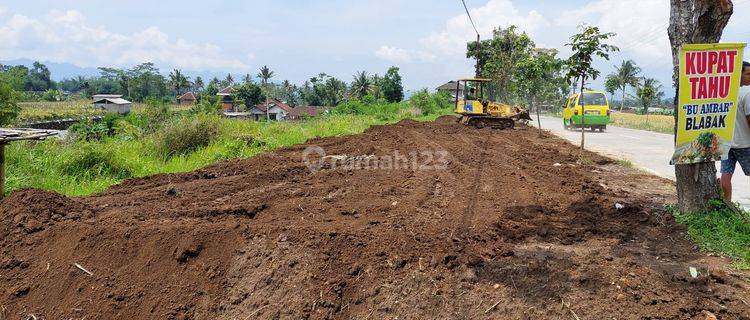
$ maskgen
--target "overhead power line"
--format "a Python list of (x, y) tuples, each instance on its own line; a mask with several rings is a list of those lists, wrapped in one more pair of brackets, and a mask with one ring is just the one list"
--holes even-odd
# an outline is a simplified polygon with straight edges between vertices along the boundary
[(461, 0), (464, 7), (467, 15), (472, 26), (478, 36), (479, 36), (479, 33), (473, 20), (467, 6), (465, 2), (465, 0)]

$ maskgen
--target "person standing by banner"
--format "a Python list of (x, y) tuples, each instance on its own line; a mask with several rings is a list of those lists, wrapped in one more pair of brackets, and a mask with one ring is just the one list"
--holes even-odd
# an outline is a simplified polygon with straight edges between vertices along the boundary
[(727, 160), (721, 160), (721, 175), (720, 182), (725, 200), (732, 201), (732, 178), (738, 161), (746, 176), (750, 176), (750, 90), (746, 90), (750, 84), (750, 63), (743, 62), (741, 82), (742, 89), (740, 90), (740, 94), (735, 121), (734, 132)]

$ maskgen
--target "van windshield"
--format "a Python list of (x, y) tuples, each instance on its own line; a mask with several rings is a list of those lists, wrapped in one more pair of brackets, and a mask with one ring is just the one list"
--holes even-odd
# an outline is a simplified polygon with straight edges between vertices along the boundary
[(604, 94), (600, 93), (584, 93), (582, 99), (579, 99), (579, 101), (578, 105), (582, 105), (584, 104), (588, 106), (589, 105), (606, 105), (606, 98)]

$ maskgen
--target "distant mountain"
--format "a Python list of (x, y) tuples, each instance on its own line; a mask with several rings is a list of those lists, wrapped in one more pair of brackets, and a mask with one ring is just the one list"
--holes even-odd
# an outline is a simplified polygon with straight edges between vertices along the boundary
[[(41, 61), (50, 69), (52, 80), (57, 81), (63, 80), (63, 79), (76, 77), (80, 75), (86, 77), (99, 75), (99, 70), (96, 68), (87, 68), (81, 67), (68, 63), (61, 63), (47, 62)], [(8, 60), (0, 61), (0, 64), (7, 65), (24, 65), (31, 68), (35, 60), (25, 59), (16, 59), (14, 60)]]

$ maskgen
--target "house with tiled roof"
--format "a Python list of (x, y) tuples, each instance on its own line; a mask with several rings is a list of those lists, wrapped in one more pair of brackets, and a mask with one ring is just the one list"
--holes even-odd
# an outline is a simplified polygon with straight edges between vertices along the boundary
[(176, 98), (178, 104), (183, 105), (194, 105), (197, 101), (197, 99), (193, 92), (186, 92), (185, 94), (181, 95)]
[(281, 121), (286, 120), (294, 120), (318, 115), (318, 110), (314, 107), (292, 107), (284, 102), (273, 99), (268, 101), (268, 103), (264, 102), (256, 105), (250, 110), (251, 116), (254, 120), (265, 120), (267, 116), (269, 120), (277, 120)]

